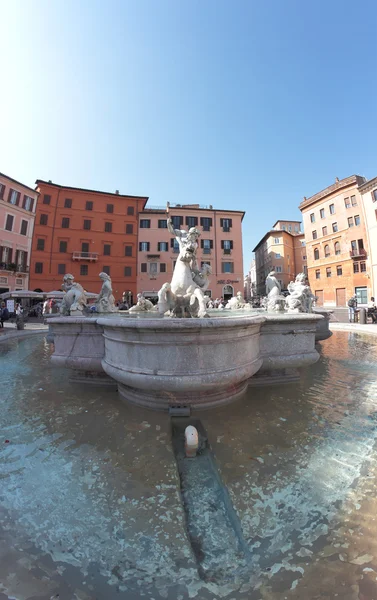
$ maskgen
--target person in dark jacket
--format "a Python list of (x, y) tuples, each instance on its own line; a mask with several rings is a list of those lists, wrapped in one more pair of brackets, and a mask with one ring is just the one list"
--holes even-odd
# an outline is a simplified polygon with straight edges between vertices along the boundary
[(9, 319), (9, 312), (7, 308), (5, 303), (4, 302), (1, 304), (0, 311), (0, 320), (1, 328), (5, 327), (4, 326), (4, 321), (10, 320)]

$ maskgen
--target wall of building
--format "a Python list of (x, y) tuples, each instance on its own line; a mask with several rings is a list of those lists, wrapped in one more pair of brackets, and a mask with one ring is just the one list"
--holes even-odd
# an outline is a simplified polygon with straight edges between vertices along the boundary
[[(244, 283), (242, 249), (242, 220), (244, 213), (235, 211), (224, 211), (202, 208), (197, 205), (185, 205), (185, 207), (170, 207), (169, 217), (181, 217), (181, 225), (174, 228), (187, 229), (191, 226), (195, 226), (202, 232), (199, 241), (198, 259), (199, 265), (204, 261), (211, 265), (212, 272), (209, 289), (206, 293), (210, 293), (214, 298), (223, 296), (228, 292), (232, 295), (243, 290)], [(143, 292), (146, 297), (157, 298), (157, 293), (164, 283), (171, 281), (175, 262), (178, 256), (178, 250), (172, 247), (174, 238), (166, 228), (159, 227), (159, 221), (166, 221), (166, 211), (147, 209), (139, 214), (138, 278), (138, 291)], [(224, 219), (231, 219), (231, 226), (227, 232), (222, 225)], [(205, 219), (210, 223), (208, 231), (204, 231)], [(149, 244), (149, 250), (142, 250), (143, 242)], [(232, 247), (228, 250), (224, 248), (224, 242)], [(149, 223), (149, 227), (142, 226)], [(225, 286), (232, 286), (228, 290)], [(208, 244), (208, 248), (203, 247)]]
[(337, 306), (346, 306), (347, 301), (356, 291), (361, 297), (369, 299), (371, 294), (369, 251), (361, 195), (357, 186), (364, 181), (356, 175), (337, 182), (299, 205), (302, 212), (304, 225), (309, 281), (312, 289), (319, 298), (318, 304), (330, 307)]
[(29, 290), (29, 278), (30, 256), (34, 224), (38, 195), (36, 191), (5, 175), (0, 172), (0, 293), (18, 290)]
[(377, 177), (369, 181), (359, 188), (362, 198), (368, 242), (370, 254), (369, 261), (371, 285), (371, 292), (373, 297), (377, 299)]
[(31, 259), (30, 288), (48, 291), (60, 288), (65, 273), (72, 273), (77, 281), (89, 292), (99, 292), (102, 284), (98, 276), (101, 271), (107, 271), (112, 279), (113, 291), (116, 301), (122, 297), (123, 292), (130, 292), (136, 298), (138, 223), (138, 213), (144, 208), (147, 198), (108, 193), (60, 186), (49, 182), (37, 181), (37, 188), (40, 193), (36, 217)]

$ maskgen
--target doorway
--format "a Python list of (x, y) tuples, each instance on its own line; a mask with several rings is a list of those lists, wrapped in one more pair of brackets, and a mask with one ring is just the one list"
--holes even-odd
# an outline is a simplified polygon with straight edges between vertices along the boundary
[(315, 295), (317, 298), (316, 302), (316, 306), (323, 306), (323, 290), (315, 290)]
[(346, 289), (344, 288), (337, 288), (336, 291), (336, 306), (341, 307), (345, 307), (346, 305)]
[(232, 285), (227, 285), (223, 286), (223, 298), (225, 303), (229, 301), (234, 295), (234, 289)]

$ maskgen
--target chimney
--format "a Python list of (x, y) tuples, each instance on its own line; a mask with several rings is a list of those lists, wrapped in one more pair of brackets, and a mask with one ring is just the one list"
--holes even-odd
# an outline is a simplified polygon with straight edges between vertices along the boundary
[(119, 190), (115, 190), (115, 194), (118, 195), (119, 195)]
[(306, 201), (307, 199), (307, 198), (305, 195), (303, 198), (303, 201)]
[(48, 183), (52, 184), (52, 180), (48, 180)]
[(337, 176), (335, 179), (336, 184), (337, 183), (339, 182), (339, 178)]

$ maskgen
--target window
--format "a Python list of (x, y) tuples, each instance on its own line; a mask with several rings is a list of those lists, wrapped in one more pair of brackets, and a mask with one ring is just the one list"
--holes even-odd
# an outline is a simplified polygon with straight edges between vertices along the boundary
[(160, 263), (160, 271), (161, 273), (165, 273), (166, 271), (166, 264), (164, 263)]
[(10, 203), (14, 205), (18, 205), (19, 203), (19, 201), (20, 193), (15, 190), (11, 189), (9, 191), (9, 195), (8, 200)]
[(315, 273), (316, 279), (320, 279), (320, 270), (316, 270)]
[(233, 273), (234, 271), (234, 263), (232, 262), (223, 262), (222, 265), (222, 273)]
[(13, 215), (10, 215), (8, 214), (6, 219), (5, 230), (10, 231), (12, 231), (13, 227), (13, 223), (14, 219)]
[(295, 225), (294, 228), (295, 233), (299, 233), (300, 230), (299, 225)]
[(331, 267), (327, 267), (326, 270), (326, 276), (327, 278), (331, 277)]
[(104, 249), (103, 254), (109, 256), (111, 253), (111, 245), (109, 244), (104, 244)]
[(317, 231), (315, 230), (313, 231), (312, 232), (312, 237), (313, 239), (317, 239)]
[(325, 227), (322, 227), (322, 232), (323, 236), (326, 236), (327, 234), (327, 226), (323, 226)]
[(170, 246), (172, 249), (174, 253), (179, 253), (179, 245), (178, 241), (174, 238), (173, 237), (170, 241)]
[(349, 197), (345, 197), (347, 198), (344, 198), (345, 207), (346, 209), (350, 207), (351, 205)]
[(229, 232), (231, 227), (232, 227), (232, 219), (220, 219), (220, 225), (223, 229), (224, 232)]
[(37, 247), (36, 249), (40, 251), (44, 251), (45, 247), (45, 241), (46, 240), (38, 238), (40, 239), (37, 239)]
[(5, 184), (1, 184), (0, 182), (0, 199), (3, 199), (5, 188)]
[(51, 195), (44, 194), (43, 200), (43, 204), (49, 205), (51, 201)]
[(359, 215), (355, 215), (354, 219), (355, 221), (355, 225), (358, 226), (360, 225), (360, 217)]
[(210, 231), (210, 230), (212, 226), (212, 218), (205, 217), (201, 217), (200, 220), (200, 224), (202, 227), (203, 231)]
[(355, 273), (359, 273), (359, 264), (358, 262), (354, 262), (353, 265), (353, 272)]
[(141, 263), (141, 271), (142, 273), (146, 273), (147, 271), (147, 263)]
[(213, 241), (208, 239), (204, 239), (202, 240), (201, 241), (201, 247), (203, 250), (203, 254), (210, 254), (213, 247)]
[(127, 277), (133, 276), (132, 275), (132, 267), (128, 266), (125, 266), (124, 269), (124, 276)]
[(140, 222), (140, 228), (150, 228), (150, 220), (148, 219), (141, 219)]
[(48, 215), (46, 214), (41, 214), (40, 217), (40, 225), (47, 225), (48, 221)]
[(323, 208), (321, 209), (320, 210), (320, 215), (321, 219), (325, 218), (325, 209)]
[(71, 208), (72, 206), (72, 199), (66, 198), (64, 202), (64, 208)]
[(331, 214), (335, 214), (335, 206), (336, 205), (333, 204), (329, 205), (330, 214), (333, 215)]
[(69, 228), (70, 223), (70, 219), (66, 217), (63, 217), (62, 219), (62, 223), (61, 227), (64, 228)]
[(304, 248), (306, 246), (306, 242), (303, 240), (302, 239), (301, 244)]
[(196, 227), (198, 224), (198, 219), (197, 217), (187, 216), (186, 219), (186, 225), (189, 227), (187, 228)]
[(127, 209), (127, 215), (134, 215), (134, 207), (132, 206), (128, 206)]
[(337, 276), (342, 276), (342, 266), (337, 266)]
[(84, 220), (83, 227), (84, 230), (90, 230), (91, 228), (91, 220)]
[(67, 274), (66, 273), (66, 265), (64, 264), (58, 264), (58, 274), (63, 275)]
[(340, 255), (341, 251), (340, 247), (340, 243), (339, 242), (335, 242), (334, 247), (335, 255)]
[(86, 210), (91, 211), (93, 210), (93, 202), (91, 201), (86, 201)]
[(314, 250), (314, 260), (318, 260), (319, 258), (319, 250), (320, 249), (316, 248)]
[(36, 262), (35, 265), (35, 273), (40, 274), (44, 273), (43, 272), (43, 263), (41, 262)]
[(367, 299), (367, 287), (363, 287), (365, 286), (361, 287), (356, 287), (355, 290), (357, 296), (357, 300), (358, 304), (367, 304), (368, 300)]
[(158, 228), (165, 229), (167, 228), (167, 220), (165, 219), (160, 220), (162, 219), (158, 220)]
[(110, 275), (110, 266), (103, 266), (102, 271), (108, 275)]
[(284, 231), (286, 231), (286, 226), (284, 225), (280, 228)]
[(157, 274), (157, 267), (158, 263), (156, 262), (150, 262), (149, 265), (149, 269), (150, 275), (154, 277), (155, 278)]
[(20, 234), (25, 236), (27, 235), (28, 221), (24, 220), (22, 220), (21, 223)]
[(337, 232), (338, 230), (337, 222), (335, 222), (332, 224), (332, 228), (333, 232)]
[(324, 248), (324, 252), (325, 256), (326, 257), (330, 256), (330, 249), (328, 244), (326, 244)]
[(159, 252), (164, 251), (168, 251), (168, 242), (158, 242), (157, 247), (157, 249)]
[(376, 202), (377, 200), (377, 189), (375, 190), (373, 190), (372, 193), (372, 198), (373, 202)]
[(224, 254), (231, 254), (231, 252), (233, 248), (233, 241), (231, 240), (222, 240), (221, 242), (221, 246), (223, 250)]
[(304, 260), (308, 259), (307, 258), (306, 255), (303, 255), (302, 258)]
[(133, 224), (126, 224), (126, 234), (133, 234)]
[(113, 213), (114, 211), (114, 205), (112, 204), (107, 204), (106, 211), (108, 213)]
[(59, 246), (59, 252), (64, 253), (68, 252), (67, 251), (67, 241), (60, 241)]
[(355, 195), (354, 195), (352, 196), (351, 197), (351, 202), (352, 206), (357, 206), (357, 200)]
[(104, 231), (109, 233), (112, 232), (112, 222), (105, 222), (105, 227)]
[(83, 242), (81, 245), (81, 251), (82, 255), (85, 255), (89, 253), (89, 243), (87, 242)]
[(132, 246), (125, 246), (125, 256), (132, 256)]
[(288, 232), (290, 232), (291, 234), (292, 230), (292, 225), (288, 225)]
[(354, 223), (353, 224), (353, 219), (354, 218), (350, 217), (348, 219), (348, 227), (353, 227)]
[(274, 238), (274, 242), (275, 244), (279, 244), (280, 242), (280, 238)]
[(281, 273), (282, 271), (282, 267), (280, 266), (276, 266), (276, 269), (275, 269), (277, 273)]
[(364, 262), (360, 262), (360, 272), (366, 272), (366, 263)]
[(145, 251), (143, 252), (149, 251), (150, 247), (150, 243), (148, 242), (139, 242), (139, 251)]
[(311, 223), (314, 223), (315, 221), (315, 214), (313, 213), (310, 214), (310, 219)]
[(88, 265), (80, 265), (80, 274), (81, 276), (85, 276), (88, 275)]
[(180, 228), (183, 224), (183, 217), (179, 216), (172, 216), (171, 219), (173, 228), (176, 229), (180, 229)]
[(281, 258), (281, 254), (280, 253), (276, 253), (275, 256), (276, 259), (280, 259)]
[(26, 195), (25, 194), (22, 207), (26, 210), (31, 211), (32, 209), (33, 203), (33, 199), (30, 197)]

